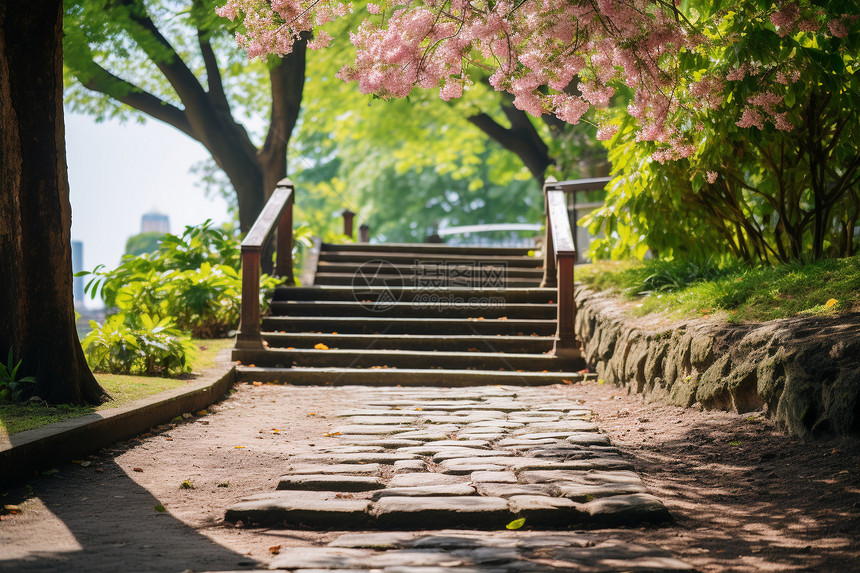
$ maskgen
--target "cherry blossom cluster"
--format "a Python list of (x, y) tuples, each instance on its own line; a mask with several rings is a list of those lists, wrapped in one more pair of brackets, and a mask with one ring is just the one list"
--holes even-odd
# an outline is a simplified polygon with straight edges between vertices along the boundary
[[(444, 100), (461, 97), (477, 73), (485, 73), (492, 88), (512, 94), (515, 107), (532, 115), (552, 114), (574, 125), (593, 109), (600, 139), (611, 139), (618, 129), (606, 109), (619, 98), (618, 89), (631, 96), (626, 111), (638, 121), (637, 140), (656, 143), (655, 160), (663, 161), (689, 157), (696, 152), (696, 136), (710, 112), (725, 113), (726, 97), (735, 83), (753, 77), (761, 79), (761, 90), (746, 101), (733, 104), (739, 126), (763, 129), (767, 121), (782, 131), (793, 128), (784, 99), (785, 88), (801, 79), (803, 63), (789, 59), (781, 62), (736, 59), (734, 67), (726, 68), (725, 59), (712, 56), (729, 53), (738, 39), (720, 28), (721, 12), (693, 24), (673, 1), (651, 0), (415, 0), (407, 5), (385, 0), (366, 5), (368, 16), (349, 37), (358, 50), (354, 63), (343, 68), (338, 77), (358, 83), (360, 91), (386, 98), (406, 97), (414, 87), (437, 89)], [(332, 38), (319, 27), (351, 11), (351, 5), (334, 0), (230, 0), (217, 11), (223, 17), (242, 20), (245, 32), (236, 38), (251, 58), (288, 54), (295, 39), (304, 31), (316, 30), (311, 48), (328, 46)], [(756, 13), (761, 26), (770, 26), (781, 37), (806, 34), (845, 38), (857, 24), (856, 15), (830, 14), (808, 1), (784, 0)], [(678, 55), (707, 57), (711, 63), (692, 70)]]

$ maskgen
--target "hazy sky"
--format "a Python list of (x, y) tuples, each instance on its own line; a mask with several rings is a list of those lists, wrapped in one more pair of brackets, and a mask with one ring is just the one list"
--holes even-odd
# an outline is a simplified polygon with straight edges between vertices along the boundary
[(128, 122), (124, 124), (114, 121), (97, 124), (90, 117), (66, 112), (66, 137), (72, 211), (72, 239), (84, 242), (84, 269), (89, 270), (102, 263), (112, 269), (119, 263), (129, 236), (139, 233), (141, 216), (154, 209), (169, 216), (172, 233), (179, 234), (186, 225), (196, 225), (210, 218), (219, 223), (227, 220), (226, 203), (220, 199), (207, 199), (189, 171), (190, 167), (209, 156), (202, 146), (176, 130), (154, 121), (143, 124)]

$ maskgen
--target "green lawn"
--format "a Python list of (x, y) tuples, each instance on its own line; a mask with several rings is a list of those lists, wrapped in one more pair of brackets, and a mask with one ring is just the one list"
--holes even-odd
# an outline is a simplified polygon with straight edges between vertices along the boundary
[(796, 263), (772, 267), (753, 267), (737, 264), (721, 267), (711, 264), (654, 261), (638, 262), (602, 262), (576, 267), (576, 279), (596, 289), (616, 292), (626, 299), (636, 302), (635, 313), (640, 315), (657, 312), (673, 317), (718, 316), (731, 322), (762, 321), (801, 315), (825, 315), (848, 311), (860, 311), (860, 255), (851, 258), (819, 261), (805, 264)]
[[(189, 377), (179, 378), (165, 378), (109, 374), (96, 372), (95, 377), (112, 399), (98, 407), (61, 405), (55, 406), (20, 404), (0, 404), (0, 434), (5, 433), (9, 435), (63, 420), (80, 416), (97, 411), (126, 405), (145, 397), (192, 383), (193, 379)], [(234, 339), (203, 340), (193, 339), (199, 350), (192, 362), (193, 373), (199, 373), (214, 366), (216, 357), (220, 350), (230, 347), (234, 344)]]

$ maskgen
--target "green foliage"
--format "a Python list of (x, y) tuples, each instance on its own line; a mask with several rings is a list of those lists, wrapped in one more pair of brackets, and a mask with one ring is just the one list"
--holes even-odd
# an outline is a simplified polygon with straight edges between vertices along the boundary
[[(187, 227), (181, 236), (166, 234), (155, 253), (138, 257), (126, 256), (116, 269), (107, 272), (101, 265), (90, 274), (94, 275), (85, 288), (94, 296), (100, 291), (105, 305), (130, 318), (139, 313), (171, 317), (176, 327), (199, 338), (213, 338), (222, 336), (237, 326), (240, 309), (241, 278), (237, 270), (240, 262), (240, 249), (238, 239), (228, 230), (213, 228), (210, 220), (197, 227)], [(274, 278), (263, 276), (261, 284), (264, 289), (272, 288), (277, 282)]]
[(129, 374), (175, 376), (191, 371), (191, 359), (196, 351), (195, 345), (175, 327), (169, 318), (152, 317), (147, 313), (132, 315), (117, 314), (107, 318), (103, 325), (94, 321), (90, 323), (93, 330), (82, 340), (82, 345), (91, 368), (98, 371), (122, 374)]
[(637, 301), (636, 313), (662, 312), (670, 315), (697, 316), (718, 314), (730, 321), (759, 321), (801, 315), (827, 315), (835, 312), (860, 310), (860, 254), (849, 258), (789, 263), (774, 267), (766, 266), (753, 267), (743, 263), (732, 263), (719, 267), (710, 263), (698, 265), (683, 261), (603, 262), (577, 267), (576, 278), (596, 289), (617, 291), (629, 299)]
[(125, 255), (137, 256), (154, 252), (158, 250), (160, 241), (164, 240), (165, 233), (153, 231), (152, 232), (142, 233), (129, 237), (126, 243), (125, 250)]
[(36, 381), (34, 377), (30, 376), (18, 378), (17, 374), (22, 362), (20, 359), (16, 364), (14, 361), (13, 349), (9, 348), (6, 364), (0, 363), (0, 401), (19, 401), (23, 396), (32, 386)]
[[(605, 208), (595, 211), (587, 220), (593, 232), (603, 228), (607, 238), (593, 243), (593, 257), (643, 257), (649, 248), (656, 258), (701, 258), (729, 256), (752, 264), (850, 256), (859, 248), (854, 229), (860, 220), (860, 122), (856, 121), (860, 97), (860, 34), (856, 26), (844, 39), (805, 31), (779, 36), (763, 8), (771, 5), (748, 1), (720, 10), (710, 3), (691, 2), (704, 15), (719, 12), (713, 20), (704, 20), (702, 32), (714, 38), (736, 38), (735, 42), (703, 44), (699, 52), (680, 58), (690, 84), (705, 77), (725, 78), (730, 71), (745, 65), (755, 69), (739, 81), (726, 81), (719, 107), (694, 110), (691, 121), (701, 129), (702, 142), (687, 159), (662, 163), (651, 157), (657, 146), (637, 141), (630, 117), (616, 119), (620, 129), (608, 146), (616, 179), (610, 184)], [(761, 129), (736, 126), (745, 102), (761, 92), (761, 83), (780, 73), (790, 77), (795, 68), (803, 71), (796, 81), (770, 82), (768, 91), (782, 100), (786, 119), (793, 129), (781, 130), (768, 120)], [(857, 7), (834, 0), (820, 3), (831, 13), (857, 13)]]

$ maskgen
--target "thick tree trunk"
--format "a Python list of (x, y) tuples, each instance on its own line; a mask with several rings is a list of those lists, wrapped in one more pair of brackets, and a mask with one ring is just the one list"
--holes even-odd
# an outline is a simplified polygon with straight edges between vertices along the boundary
[(36, 376), (35, 394), (50, 402), (99, 403), (106, 397), (88, 368), (76, 333), (73, 306), (70, 234), (71, 218), (65, 151), (62, 99), (62, 2), (58, 0), (4, 0), (0, 5), (0, 276), (0, 352), (4, 357), (11, 346), (16, 360), (23, 360), (19, 376)]

